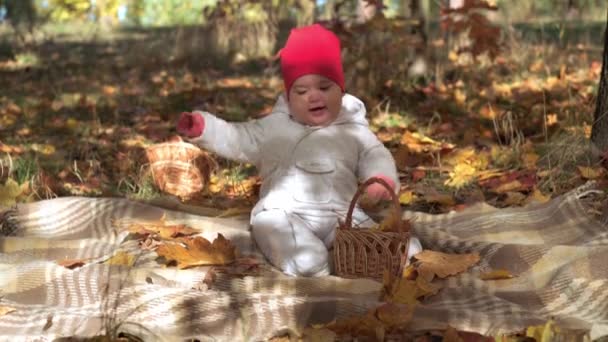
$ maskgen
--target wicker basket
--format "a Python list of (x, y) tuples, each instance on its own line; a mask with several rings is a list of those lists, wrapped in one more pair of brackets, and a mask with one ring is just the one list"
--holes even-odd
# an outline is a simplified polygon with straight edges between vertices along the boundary
[[(347, 278), (368, 278), (381, 279), (386, 269), (397, 277), (401, 274), (407, 261), (407, 254), (409, 246), (409, 223), (401, 220), (401, 209), (399, 201), (389, 185), (384, 180), (377, 178), (370, 178), (359, 187), (352, 200), (344, 223), (341, 223), (336, 232), (333, 251), (334, 264), (336, 275)], [(389, 190), (392, 196), (393, 214), (398, 218), (395, 222), (398, 226), (395, 232), (382, 231), (378, 229), (352, 228), (352, 215), (357, 201), (364, 189), (372, 183), (379, 183)]]
[(208, 154), (196, 146), (192, 144), (182, 141), (180, 137), (174, 137), (171, 141), (150, 146), (146, 150), (146, 155), (148, 160), (155, 184), (162, 191), (177, 196), (184, 200), (188, 199), (202, 190), (208, 182), (210, 174), (215, 166), (214, 162)]

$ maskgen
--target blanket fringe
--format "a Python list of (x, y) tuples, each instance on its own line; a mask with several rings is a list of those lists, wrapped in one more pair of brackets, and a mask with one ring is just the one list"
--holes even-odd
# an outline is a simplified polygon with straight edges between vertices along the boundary
[(0, 236), (10, 236), (14, 234), (18, 227), (16, 216), (17, 212), (17, 207), (15, 206), (11, 208), (0, 213)]

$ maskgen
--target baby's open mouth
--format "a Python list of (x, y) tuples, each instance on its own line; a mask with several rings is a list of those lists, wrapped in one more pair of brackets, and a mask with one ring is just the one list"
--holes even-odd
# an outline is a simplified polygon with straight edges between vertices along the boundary
[(309, 107), (309, 111), (314, 114), (322, 113), (320, 112), (322, 111), (327, 107), (323, 106), (318, 106), (310, 108)]

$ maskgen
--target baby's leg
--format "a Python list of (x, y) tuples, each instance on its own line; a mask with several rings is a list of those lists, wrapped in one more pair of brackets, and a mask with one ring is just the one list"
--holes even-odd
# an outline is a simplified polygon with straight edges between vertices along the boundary
[(254, 239), (261, 250), (273, 265), (279, 268), (286, 274), (297, 276), (321, 276), (330, 274), (328, 261), (329, 255), (324, 243), (304, 224), (302, 220), (294, 217), (289, 218), (283, 210), (267, 210), (259, 213), (252, 219), (252, 230)]

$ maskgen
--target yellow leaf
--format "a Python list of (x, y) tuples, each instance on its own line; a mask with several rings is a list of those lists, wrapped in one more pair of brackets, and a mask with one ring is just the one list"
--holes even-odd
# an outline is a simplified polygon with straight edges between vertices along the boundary
[(530, 194), (526, 200), (526, 204), (531, 203), (544, 203), (548, 202), (551, 198), (550, 196), (547, 196), (543, 194), (540, 190), (536, 189), (535, 188), (533, 192), (531, 195)]
[(5, 185), (0, 185), (0, 206), (11, 206), (16, 204), (16, 198), (23, 192), (23, 188), (14, 180), (10, 178), (6, 180)]
[(580, 173), (582, 178), (587, 179), (596, 179), (601, 177), (604, 173), (604, 169), (601, 167), (594, 167), (596, 168), (583, 166), (578, 166), (578, 169)]
[(12, 312), (16, 311), (16, 309), (11, 307), (5, 306), (0, 306), (0, 317)]
[(477, 176), (479, 181), (483, 181), (494, 177), (500, 176), (504, 174), (504, 171), (503, 171), (496, 169), (490, 169), (492, 170), (488, 170), (480, 171), (477, 173)]
[(546, 119), (546, 125), (549, 127), (554, 125), (558, 123), (558, 119), (557, 114), (551, 113), (552, 114), (547, 114)]
[(455, 166), (453, 171), (449, 173), (450, 178), (445, 181), (445, 185), (456, 188), (460, 188), (468, 184), (474, 180), (476, 175), (476, 169), (472, 166), (467, 163), (460, 163)]
[(211, 243), (206, 239), (199, 237), (191, 238), (184, 241), (185, 247), (180, 244), (172, 243), (167, 243), (160, 245), (156, 251), (159, 256), (163, 256), (168, 260), (176, 260), (178, 268), (182, 269), (188, 267), (208, 265), (225, 265), (234, 262), (236, 258), (236, 249), (234, 245), (221, 234), (218, 233), (218, 237)]
[(419, 263), (417, 269), (420, 273), (431, 272), (441, 278), (444, 278), (448, 276), (457, 274), (465, 271), (470, 267), (476, 264), (480, 260), (479, 253), (459, 254), (448, 254), (429, 250), (425, 250), (415, 256)]
[(49, 155), (54, 154), (56, 150), (55, 146), (48, 144), (34, 144), (30, 146), (33, 151), (41, 153), (45, 155)]
[(525, 167), (529, 169), (533, 169), (536, 168), (536, 164), (539, 158), (539, 155), (533, 152), (528, 152), (530, 153), (525, 153), (522, 157), (522, 161)]
[[(418, 288), (415, 280), (397, 277), (388, 272), (384, 272), (383, 277), (382, 300), (385, 301), (393, 302), (407, 305), (413, 308), (418, 304)], [(413, 272), (414, 267), (410, 264), (404, 271), (404, 275), (409, 269), (409, 273)]]
[(455, 89), (454, 94), (454, 98), (457, 104), (461, 105), (461, 106), (465, 104), (467, 96), (466, 95), (461, 89)]
[(66, 127), (73, 130), (74, 129), (79, 126), (79, 121), (76, 119), (72, 118), (68, 118), (66, 121)]
[(502, 269), (498, 269), (496, 270), (492, 270), (492, 271), (480, 274), (479, 277), (482, 280), (498, 280), (509, 279), (514, 277), (511, 273), (510, 271)]
[(453, 149), (454, 145), (446, 143), (439, 142), (432, 139), (419, 133), (406, 131), (401, 138), (401, 144), (407, 146), (409, 150), (416, 153), (439, 152), (443, 150), (448, 150)]
[(112, 265), (133, 266), (135, 262), (135, 256), (134, 256), (123, 251), (119, 251), (109, 259), (105, 261), (105, 264)]
[(546, 324), (542, 325), (528, 327), (526, 330), (526, 337), (532, 337), (535, 341), (540, 342), (549, 342), (553, 341), (556, 334), (554, 329), (555, 323), (551, 318)]
[(159, 222), (139, 223), (134, 223), (127, 227), (127, 231), (131, 233), (143, 235), (157, 234), (163, 239), (170, 239), (180, 237), (189, 236), (200, 232), (183, 224), (175, 225), (165, 225), (164, 220), (161, 219)]
[(222, 218), (238, 216), (245, 214), (250, 214), (251, 212), (251, 208), (247, 207), (233, 207), (227, 209), (223, 211), (216, 217), (221, 218)]
[(403, 205), (408, 205), (414, 202), (415, 198), (416, 198), (414, 193), (411, 191), (407, 191), (402, 193), (401, 193), (399, 197), (399, 202)]
[(493, 190), (497, 193), (504, 193), (512, 191), (516, 191), (522, 189), (522, 183), (517, 180), (515, 180), (510, 182), (502, 184), (495, 189)]

